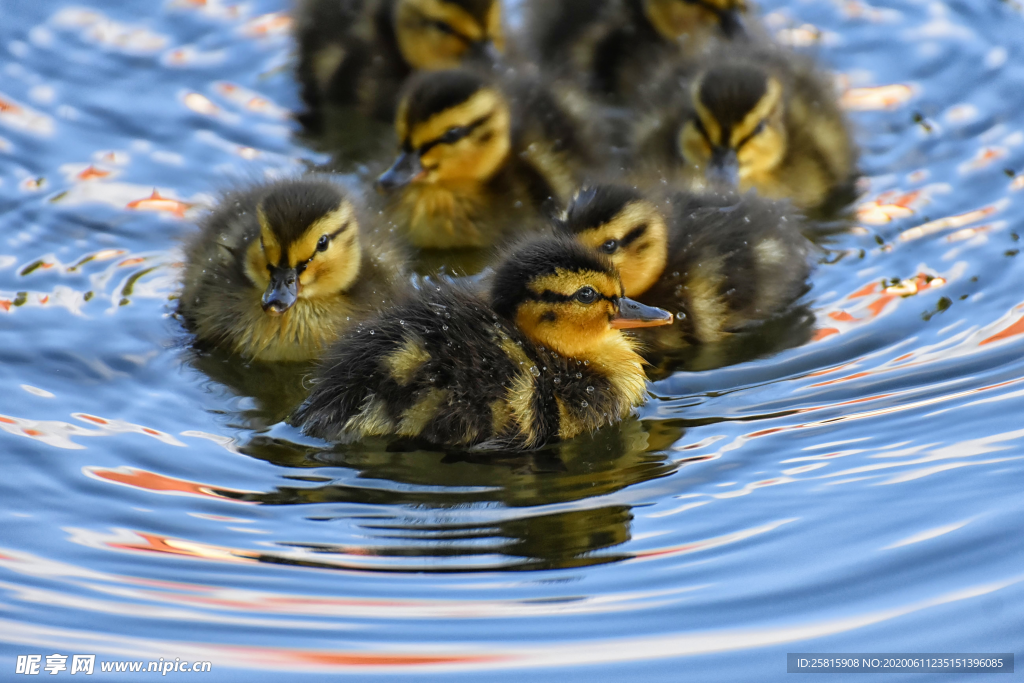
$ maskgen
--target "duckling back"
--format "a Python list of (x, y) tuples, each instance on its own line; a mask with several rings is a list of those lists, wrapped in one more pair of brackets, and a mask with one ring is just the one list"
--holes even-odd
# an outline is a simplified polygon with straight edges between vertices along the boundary
[[(559, 438), (568, 438), (622, 418), (647, 395), (641, 361), (625, 338), (609, 327), (608, 303), (593, 290), (587, 305), (547, 288), (556, 280), (575, 291), (593, 272), (574, 277), (556, 268), (567, 251), (578, 262), (597, 263), (602, 270), (596, 288), (613, 281), (622, 293), (610, 265), (576, 244), (550, 239), (511, 267), (499, 269), (491, 303), (455, 284), (430, 285), (400, 305), (346, 332), (325, 356), (311, 395), (294, 418), (309, 435), (341, 441), (373, 436), (404, 437), (456, 448), (530, 449)], [(556, 352), (532, 338), (539, 325), (549, 331), (565, 324), (566, 335), (572, 336), (571, 317), (579, 306), (596, 315), (594, 355), (587, 359)], [(537, 311), (538, 306), (565, 307), (565, 319), (559, 322), (554, 311)], [(554, 242), (556, 250), (543, 248)], [(515, 317), (522, 308), (526, 317)]]
[(271, 182), (225, 195), (185, 248), (186, 264), (177, 311), (200, 345), (217, 346), (249, 358), (264, 361), (300, 361), (315, 358), (342, 328), (374, 308), (384, 305), (403, 287), (402, 260), (398, 251), (372, 245), (359, 227), (355, 208), (337, 185), (322, 179), (302, 178)]
[(733, 0), (710, 0), (704, 3), (687, 0), (564, 0), (560, 2), (533, 0), (527, 6), (529, 35), (533, 36), (533, 51), (542, 67), (561, 78), (567, 78), (582, 84), (591, 91), (623, 104), (634, 104), (637, 97), (644, 97), (657, 82), (654, 76), (665, 63), (680, 59), (693, 59), (710, 45), (748, 38), (743, 25), (750, 22), (748, 18), (740, 19), (746, 4)]
[(762, 322), (783, 312), (807, 290), (806, 282), (811, 270), (810, 243), (802, 234), (803, 220), (785, 204), (748, 194), (740, 197), (727, 195), (699, 195), (680, 193), (672, 198), (673, 214), (670, 220), (669, 256), (665, 274), (640, 298), (646, 302), (663, 307), (678, 315), (676, 333), (699, 343), (722, 341), (732, 333)]

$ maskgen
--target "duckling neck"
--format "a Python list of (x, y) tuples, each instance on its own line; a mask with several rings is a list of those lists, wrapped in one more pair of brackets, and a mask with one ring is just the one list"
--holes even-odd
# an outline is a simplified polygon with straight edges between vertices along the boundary
[(626, 414), (631, 408), (642, 404), (646, 396), (646, 375), (643, 368), (644, 361), (636, 352), (633, 341), (619, 332), (607, 336), (600, 344), (586, 354), (580, 354), (570, 358), (569, 367), (574, 366), (573, 361), (582, 361), (585, 368), (604, 377), (610, 384), (612, 390), (621, 401), (621, 416)]
[(408, 238), (413, 245), (423, 248), (448, 248), (464, 246), (485, 246), (488, 242), (479, 227), (484, 220), (487, 207), (491, 199), (489, 183), (470, 181), (421, 184), (410, 186), (399, 201), (399, 222), (408, 232)]

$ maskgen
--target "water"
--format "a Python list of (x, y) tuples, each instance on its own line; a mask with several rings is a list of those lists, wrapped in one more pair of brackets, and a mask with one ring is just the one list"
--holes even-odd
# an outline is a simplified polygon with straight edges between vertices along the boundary
[(817, 316), (810, 342), (724, 367), (712, 360), (658, 381), (639, 419), (542, 454), (475, 462), (435, 453), (389, 453), (371, 445), (328, 449), (278, 422), (294, 387), (283, 381), (258, 385), (222, 358), (190, 359), (172, 309), (179, 241), (214, 190), (247, 179), (292, 172), (327, 159), (303, 146), (286, 114), (298, 103), (288, 72), (290, 47), (283, 1), (59, 4), (7, 1), (0, 36), (0, 374), (0, 444), (4, 475), (0, 483), (0, 679), (12, 678), (17, 654), (96, 653), (98, 660), (212, 660), (211, 680), (278, 680), (284, 671), (307, 674), (466, 680), (783, 680), (788, 652), (1020, 652), (1024, 633), (1024, 501), (1024, 299), (1019, 237), (1024, 229), (1024, 78), (1021, 5), (1013, 2), (767, 2), (768, 24), (842, 72), (866, 176), (854, 231), (829, 240), (805, 302)]

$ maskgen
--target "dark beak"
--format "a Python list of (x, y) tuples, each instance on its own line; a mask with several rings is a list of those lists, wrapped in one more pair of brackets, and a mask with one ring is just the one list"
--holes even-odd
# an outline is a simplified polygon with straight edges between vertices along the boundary
[(659, 308), (644, 305), (622, 296), (618, 301), (619, 307), (618, 313), (611, 320), (611, 327), (618, 329), (626, 329), (667, 325), (673, 323), (673, 317), (669, 312)]
[(271, 281), (262, 298), (262, 307), (264, 312), (274, 315), (282, 314), (291, 308), (297, 300), (299, 283), (297, 271), (293, 268), (275, 268), (271, 273)]
[(739, 11), (733, 9), (722, 12), (719, 16), (720, 27), (724, 36), (729, 39), (742, 39), (747, 37), (747, 33), (742, 21)]
[(495, 68), (499, 67), (503, 60), (503, 56), (491, 40), (483, 40), (472, 43), (470, 47), (469, 54), (471, 60)]
[(388, 192), (406, 185), (416, 180), (423, 172), (418, 152), (413, 151), (401, 153), (392, 166), (377, 179), (375, 186), (379, 192)]
[(736, 151), (726, 147), (715, 147), (706, 174), (707, 178), (712, 185), (731, 189), (737, 187), (739, 183), (739, 164)]

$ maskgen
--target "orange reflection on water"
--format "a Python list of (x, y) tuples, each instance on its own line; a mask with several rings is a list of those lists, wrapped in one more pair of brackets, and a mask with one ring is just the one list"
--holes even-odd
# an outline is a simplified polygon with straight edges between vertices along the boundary
[(153, 189), (152, 194), (147, 197), (131, 201), (127, 203), (126, 208), (131, 210), (152, 211), (169, 213), (177, 218), (183, 218), (187, 210), (192, 208), (193, 204), (161, 195), (157, 189)]
[(669, 547), (637, 552), (625, 562), (636, 561), (644, 561), (657, 558), (669, 557), (683, 555), (731, 544), (772, 531), (783, 525), (797, 521), (797, 517), (774, 522), (757, 527), (745, 529), (720, 536)]
[[(988, 337), (979, 342), (978, 346), (984, 346), (999, 341), (1015, 337), (1024, 333), (1024, 315), (1013, 322), (1008, 326), (999, 332)], [(1024, 304), (1020, 304), (1011, 311), (1011, 313), (1024, 310)]]
[(901, 107), (912, 99), (915, 93), (914, 89), (910, 86), (905, 84), (892, 84), (882, 86), (858, 88), (852, 88), (844, 92), (840, 98), (840, 105), (846, 109), (856, 111), (891, 110)]
[[(947, 284), (946, 278), (925, 273), (919, 273), (913, 277), (892, 283), (880, 282), (871, 282), (849, 294), (837, 304), (835, 309), (824, 314), (835, 325), (817, 329), (811, 341), (820, 341), (841, 333), (846, 330), (866, 323), (882, 315), (892, 302), (898, 299), (910, 297)], [(829, 369), (821, 372), (823, 374), (836, 371)]]
[(873, 225), (882, 225), (896, 219), (908, 217), (914, 214), (919, 206), (926, 203), (928, 198), (924, 190), (917, 190), (905, 193), (898, 190), (892, 190), (881, 193), (876, 199), (863, 203), (857, 207), (857, 219), (862, 222)]
[(244, 504), (256, 504), (252, 501), (241, 500), (236, 497), (254, 493), (255, 492), (213, 486), (193, 481), (176, 478), (141, 469), (124, 466), (114, 468), (90, 467), (82, 468), (86, 475), (97, 479), (152, 492), (171, 495), (184, 495), (211, 498)]
[(978, 209), (961, 214), (938, 219), (904, 231), (899, 235), (899, 239), (904, 242), (914, 240), (942, 231), (954, 228), (959, 228), (982, 220), (1006, 208), (1009, 204), (1008, 200), (1004, 199), (991, 205), (985, 206)]

